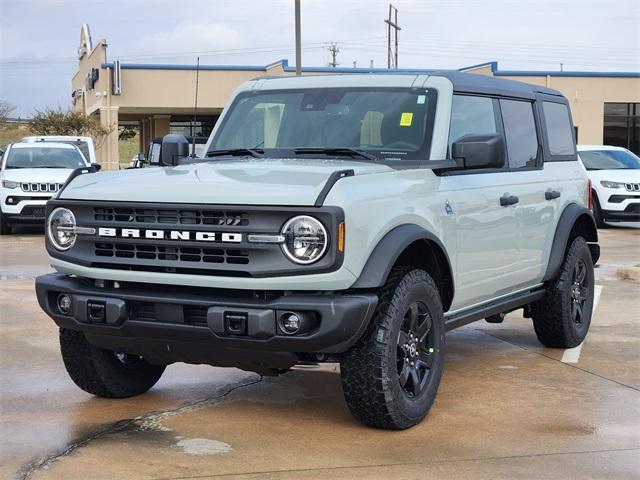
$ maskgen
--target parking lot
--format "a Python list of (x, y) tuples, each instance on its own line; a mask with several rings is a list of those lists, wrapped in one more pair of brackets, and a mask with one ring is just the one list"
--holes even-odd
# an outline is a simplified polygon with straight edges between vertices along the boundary
[(343, 399), (337, 365), (305, 366), (273, 379), (238, 370), (178, 364), (169, 367), (161, 380), (148, 394), (125, 400), (97, 399), (76, 388), (66, 374), (58, 350), (57, 329), (38, 307), (33, 289), (34, 277), (49, 270), (40, 231), (23, 231), (0, 239), (0, 300), (1, 308), (0, 368), (0, 478), (43, 479), (112, 479), (271, 478), (276, 479), (347, 478), (632, 478), (640, 475), (640, 283), (618, 278), (619, 268), (640, 263), (640, 229), (611, 228), (600, 231), (602, 254), (596, 273), (598, 302), (589, 334), (581, 348), (566, 351), (543, 348), (537, 341), (529, 320), (523, 319), (520, 311), (510, 314), (502, 326), (478, 322), (449, 333), (445, 372), (434, 408), (424, 422), (409, 431), (395, 432), (366, 429), (351, 418)]

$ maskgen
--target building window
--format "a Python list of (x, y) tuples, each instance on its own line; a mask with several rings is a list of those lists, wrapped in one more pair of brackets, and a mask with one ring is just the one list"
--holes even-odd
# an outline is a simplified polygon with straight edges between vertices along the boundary
[(190, 137), (194, 135), (197, 137), (208, 137), (210, 134), (217, 119), (217, 117), (207, 116), (199, 116), (197, 122), (193, 122), (192, 119), (187, 116), (172, 115), (170, 122), (170, 129), (169, 133), (174, 134), (181, 134)]
[(628, 149), (637, 155), (640, 154), (640, 103), (604, 103), (604, 122), (603, 141), (605, 145), (610, 145), (623, 147)]

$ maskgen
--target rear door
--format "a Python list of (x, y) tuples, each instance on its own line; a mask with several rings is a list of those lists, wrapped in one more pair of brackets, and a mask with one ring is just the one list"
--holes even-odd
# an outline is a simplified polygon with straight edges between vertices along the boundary
[(545, 191), (548, 186), (550, 191), (559, 188), (543, 169), (543, 157), (542, 140), (534, 102), (526, 99), (501, 99), (500, 104), (506, 140), (508, 161), (513, 193), (519, 198), (515, 207), (517, 224), (517, 254), (513, 265), (512, 278), (514, 285), (526, 286), (534, 283), (542, 267), (542, 250), (549, 233), (555, 224), (555, 202), (545, 200)]

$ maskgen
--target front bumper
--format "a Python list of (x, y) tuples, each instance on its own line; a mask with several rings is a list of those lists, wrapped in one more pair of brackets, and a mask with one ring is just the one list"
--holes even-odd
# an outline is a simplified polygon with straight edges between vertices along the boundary
[(635, 222), (640, 221), (640, 202), (636, 203), (629, 203), (624, 210), (610, 210), (602, 209), (602, 216), (605, 220), (612, 221), (631, 222)]
[[(108, 281), (104, 288), (95, 287), (95, 281), (55, 273), (37, 277), (36, 292), (40, 306), (60, 327), (82, 331), (91, 344), (110, 350), (139, 355), (153, 363), (166, 364), (177, 362), (231, 366), (259, 372), (290, 368), (307, 354), (320, 353), (332, 354), (344, 352), (360, 338), (374, 312), (378, 299), (375, 294), (331, 294), (297, 293), (282, 295), (275, 292), (261, 292), (261, 298), (249, 291), (228, 290), (131, 283), (116, 286)], [(299, 312), (312, 318), (312, 326), (307, 332), (296, 335), (285, 335), (277, 321), (284, 312)], [(71, 296), (73, 308), (70, 315), (63, 315), (56, 304), (61, 293)], [(230, 332), (226, 323), (232, 314), (235, 319), (239, 314), (245, 323), (245, 329), (239, 334)], [(95, 315), (95, 306), (101, 306), (102, 315)]]
[(3, 217), (6, 222), (11, 225), (44, 225), (45, 221), (44, 210), (45, 212), (45, 206), (25, 206), (20, 213), (10, 213), (2, 212)]

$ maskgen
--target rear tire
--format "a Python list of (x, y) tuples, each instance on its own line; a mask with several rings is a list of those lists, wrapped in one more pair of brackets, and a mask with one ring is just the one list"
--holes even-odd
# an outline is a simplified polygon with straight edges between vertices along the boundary
[(10, 226), (6, 223), (6, 220), (1, 211), (0, 214), (0, 235), (6, 235), (11, 234), (12, 230)]
[(546, 347), (559, 348), (572, 348), (578, 346), (584, 339), (589, 329), (592, 313), (594, 294), (594, 278), (593, 263), (590, 251), (584, 237), (578, 237), (573, 239), (566, 253), (558, 278), (550, 284), (543, 298), (531, 304), (531, 314), (535, 331), (540, 342)]
[(88, 393), (101, 397), (112, 398), (125, 398), (141, 394), (149, 390), (160, 378), (166, 366), (151, 365), (142, 358), (137, 356), (113, 352), (91, 345), (86, 339), (82, 332), (60, 328), (60, 345), (64, 364), (69, 375), (77, 386)]
[(379, 304), (365, 334), (341, 359), (341, 375), (344, 394), (349, 410), (358, 421), (371, 427), (400, 430), (414, 426), (425, 417), (434, 401), (440, 381), (443, 367), (445, 335), (442, 306), (438, 290), (434, 281), (425, 271), (406, 267), (393, 269), (386, 284), (379, 293)]

